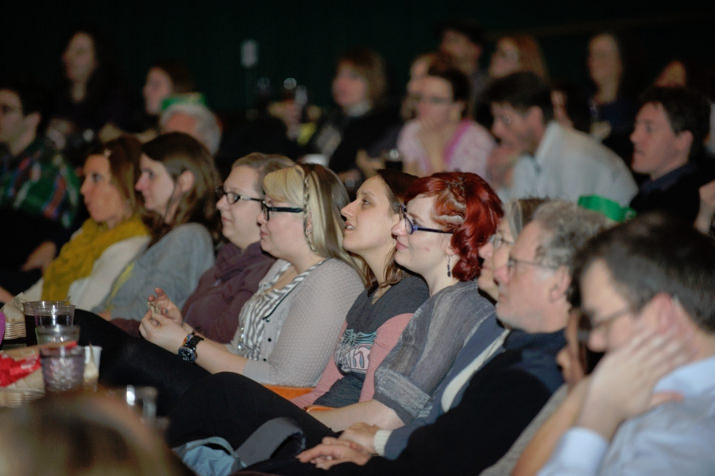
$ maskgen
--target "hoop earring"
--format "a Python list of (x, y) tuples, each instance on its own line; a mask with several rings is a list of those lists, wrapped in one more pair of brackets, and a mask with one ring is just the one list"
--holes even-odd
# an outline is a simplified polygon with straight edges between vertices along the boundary
[(451, 256), (448, 256), (447, 271), (447, 275), (450, 279), (452, 277), (451, 266)]

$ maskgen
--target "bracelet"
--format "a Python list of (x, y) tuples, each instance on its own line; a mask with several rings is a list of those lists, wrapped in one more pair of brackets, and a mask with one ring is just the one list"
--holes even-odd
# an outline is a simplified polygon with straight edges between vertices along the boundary
[(195, 332), (193, 331), (187, 335), (184, 340), (182, 345), (186, 345), (189, 341), (195, 334)]

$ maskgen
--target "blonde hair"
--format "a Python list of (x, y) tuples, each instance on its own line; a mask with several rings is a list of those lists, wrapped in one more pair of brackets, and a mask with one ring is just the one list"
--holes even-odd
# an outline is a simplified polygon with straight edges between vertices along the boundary
[(265, 195), (276, 201), (286, 202), (304, 209), (304, 232), (307, 243), (313, 252), (325, 258), (337, 258), (347, 263), (359, 271), (354, 259), (342, 246), (343, 221), (340, 210), (349, 202), (347, 191), (335, 173), (321, 165), (313, 164), (300, 164), (268, 173), (262, 181)]

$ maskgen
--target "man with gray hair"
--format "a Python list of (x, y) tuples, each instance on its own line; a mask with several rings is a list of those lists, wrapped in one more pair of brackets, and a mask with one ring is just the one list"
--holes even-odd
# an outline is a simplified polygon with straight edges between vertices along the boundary
[[(454, 365), (436, 391), (430, 414), (404, 427), (388, 431), (366, 424), (353, 425), (337, 439), (325, 439), (324, 443), (299, 455), (301, 462), (312, 462), (334, 474), (478, 474), (503, 456), (520, 434), (563, 381), (555, 356), (565, 343), (563, 333), (570, 309), (567, 293), (571, 283), (572, 260), (578, 248), (607, 225), (602, 215), (563, 201), (551, 201), (539, 207), (532, 222), (525, 227), (512, 248), (507, 265), (496, 268), (495, 273), (499, 286), (498, 317), (510, 331), (503, 341), (487, 346), (470, 338), (456, 359)], [(288, 463), (290, 469), (280, 468), (280, 474), (324, 474), (311, 466)], [(370, 457), (376, 453), (385, 457)]]
[(160, 119), (160, 129), (162, 133), (171, 132), (182, 132), (191, 135), (205, 146), (214, 157), (218, 151), (221, 139), (221, 128), (215, 114), (202, 104), (194, 102), (178, 102), (170, 106), (162, 112)]

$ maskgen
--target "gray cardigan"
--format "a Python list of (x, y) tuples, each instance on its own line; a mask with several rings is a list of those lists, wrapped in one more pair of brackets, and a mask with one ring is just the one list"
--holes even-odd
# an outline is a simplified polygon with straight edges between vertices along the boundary
[(452, 365), (454, 360), (466, 341), (483, 327), (483, 340), (487, 345), (499, 336), (501, 329), (494, 325), (482, 326), (489, 318), (494, 321), (492, 304), (480, 295), (475, 281), (456, 283), (438, 292), (419, 307), (396, 345), (376, 371), (374, 399), (393, 409), (406, 425), (416, 418), (427, 415), (431, 409), (430, 398)]
[(113, 317), (141, 320), (147, 310), (147, 297), (153, 294), (155, 288), (162, 288), (173, 302), (180, 308), (196, 287), (201, 276), (214, 262), (214, 250), (211, 236), (203, 225), (196, 223), (187, 223), (176, 227), (140, 255), (137, 260), (129, 264), (117, 279), (121, 280), (127, 271), (128, 266), (133, 266), (126, 279), (113, 294), (116, 282), (110, 294), (92, 310), (98, 312), (110, 309)]

